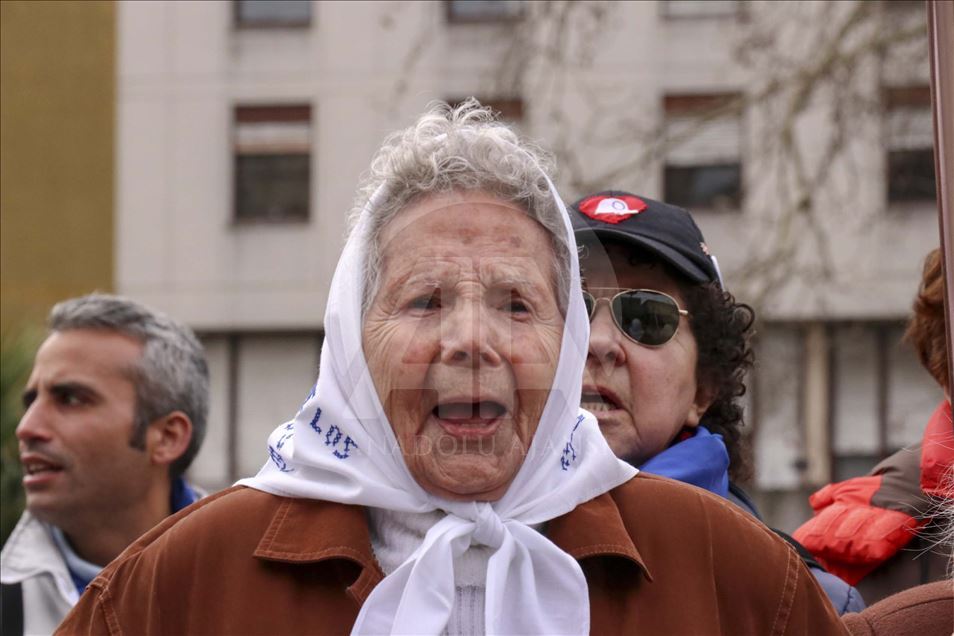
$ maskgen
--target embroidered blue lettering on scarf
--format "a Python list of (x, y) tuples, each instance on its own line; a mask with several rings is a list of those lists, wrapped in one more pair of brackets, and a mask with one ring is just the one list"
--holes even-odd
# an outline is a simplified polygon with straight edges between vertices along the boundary
[(268, 445), (268, 452), (271, 459), (282, 472), (292, 472), (295, 470), (289, 467), (281, 454), (270, 445)]
[[(345, 435), (339, 426), (332, 424), (324, 434), (324, 444), (331, 449), (332, 454), (339, 459), (347, 459), (351, 456), (351, 452), (359, 448), (355, 441), (349, 436)], [(268, 452), (271, 459), (281, 472), (294, 472), (294, 468), (290, 467), (280, 452), (287, 440), (294, 436), (294, 422), (286, 424), (284, 432), (274, 446), (268, 445)], [(315, 413), (309, 425), (319, 436), (323, 432), (323, 428), (318, 424), (322, 414), (321, 407), (316, 407)], [(314, 396), (314, 389), (305, 401)]]
[[(334, 456), (339, 459), (345, 459), (349, 458), (352, 450), (358, 449), (358, 446), (350, 436), (345, 435), (339, 426), (332, 424), (326, 432), (324, 441), (325, 445), (331, 448)], [(323, 429), (318, 423), (322, 415), (322, 411), (320, 407), (316, 407), (316, 411), (314, 416), (310, 423), (310, 427), (314, 430), (316, 434), (321, 434)], [(343, 447), (339, 448), (339, 444), (343, 442)]]
[(283, 448), (287, 440), (291, 439), (294, 435), (294, 424), (293, 422), (286, 425), (283, 433), (276, 444), (276, 448), (279, 450)]
[(576, 460), (577, 456), (576, 450), (573, 444), (573, 436), (577, 429), (584, 419), (584, 415), (579, 415), (570, 434), (569, 439), (565, 447), (560, 460), (562, 470), (567, 471), (572, 462)]

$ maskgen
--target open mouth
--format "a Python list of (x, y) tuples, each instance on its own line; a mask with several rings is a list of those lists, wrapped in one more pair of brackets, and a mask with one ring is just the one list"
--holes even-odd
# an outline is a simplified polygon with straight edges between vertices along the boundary
[(432, 414), (437, 420), (443, 429), (450, 434), (459, 437), (481, 437), (494, 434), (502, 417), (507, 413), (507, 408), (501, 403), (491, 400), (482, 400), (478, 401), (455, 401), (440, 403), (434, 407)]
[(581, 396), (581, 408), (594, 413), (605, 412), (620, 409), (621, 405), (616, 397), (607, 391), (596, 388), (585, 387)]
[(38, 482), (57, 473), (62, 472), (63, 467), (50, 461), (37, 457), (21, 458), (21, 465), (23, 470), (25, 483)]
[(438, 418), (459, 421), (478, 420), (483, 421), (496, 419), (506, 413), (506, 408), (498, 402), (485, 400), (477, 402), (455, 402), (438, 404), (434, 409), (434, 413)]
[(40, 460), (31, 460), (23, 465), (24, 472), (29, 475), (35, 475), (50, 472), (57, 472), (62, 470), (62, 467)]

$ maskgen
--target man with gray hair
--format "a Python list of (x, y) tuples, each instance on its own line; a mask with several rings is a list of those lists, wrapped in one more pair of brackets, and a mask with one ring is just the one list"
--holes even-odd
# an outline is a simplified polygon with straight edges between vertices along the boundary
[(23, 397), (24, 413), (16, 429), (27, 509), (1, 552), (0, 568), (3, 596), (2, 634), (41, 634), (53, 632), (100, 569), (122, 552), (135, 539), (170, 514), (189, 505), (199, 497), (182, 476), (198, 452), (204, 435), (208, 409), (208, 368), (201, 345), (188, 327), (130, 300), (110, 295), (95, 294), (60, 302), (50, 311), (48, 336), (39, 349)]

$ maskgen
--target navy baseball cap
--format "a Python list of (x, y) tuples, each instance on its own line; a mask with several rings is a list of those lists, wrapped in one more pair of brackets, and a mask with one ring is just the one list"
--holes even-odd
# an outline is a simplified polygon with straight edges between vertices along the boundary
[(694, 282), (701, 283), (715, 282), (724, 287), (716, 259), (712, 257), (701, 232), (687, 210), (655, 200), (618, 190), (608, 190), (583, 197), (570, 206), (570, 214), (577, 242), (610, 239), (648, 251)]

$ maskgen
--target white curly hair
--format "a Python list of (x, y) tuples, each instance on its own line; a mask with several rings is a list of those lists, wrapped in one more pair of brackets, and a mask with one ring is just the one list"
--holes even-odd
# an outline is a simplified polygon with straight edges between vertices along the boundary
[(570, 254), (564, 223), (547, 181), (553, 169), (552, 158), (541, 149), (522, 139), (508, 126), (498, 121), (492, 111), (471, 98), (454, 107), (442, 102), (433, 102), (413, 125), (388, 136), (375, 156), (352, 209), (349, 226), (352, 230), (371, 197), (378, 192), (375, 204), (370, 206), (366, 240), (368, 247), (364, 270), (363, 315), (375, 296), (379, 280), (382, 248), (379, 239), (385, 226), (406, 206), (425, 196), (453, 191), (483, 190), (518, 205), (543, 226), (550, 236), (555, 255), (554, 274), (557, 301), (562, 312), (566, 311), (570, 273)]

